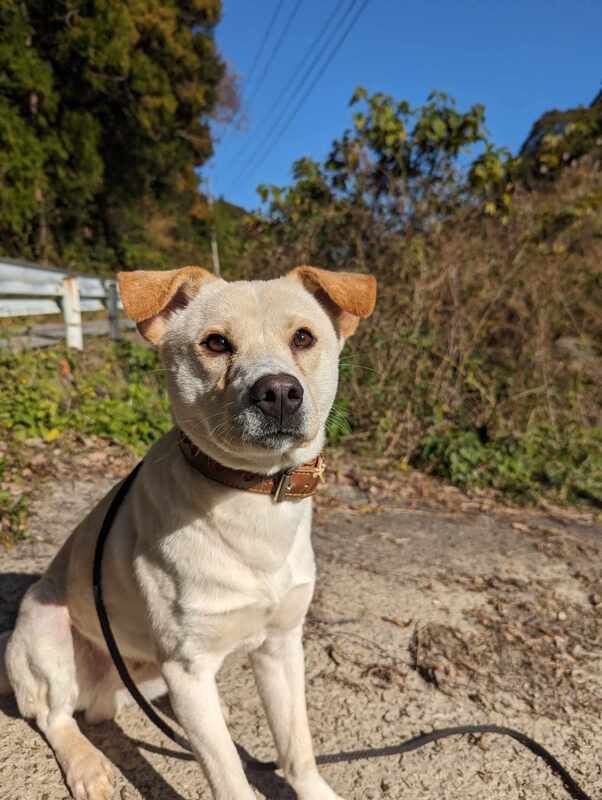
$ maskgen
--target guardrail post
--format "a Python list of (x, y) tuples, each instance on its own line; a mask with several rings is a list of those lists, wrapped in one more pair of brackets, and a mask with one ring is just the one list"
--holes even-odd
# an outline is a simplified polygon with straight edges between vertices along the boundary
[(108, 281), (106, 284), (106, 289), (109, 324), (109, 330), (110, 338), (117, 341), (121, 336), (119, 321), (119, 312), (118, 301), (119, 297), (117, 285), (116, 281)]
[(83, 350), (83, 331), (82, 327), (81, 314), (79, 290), (77, 278), (73, 277), (66, 277), (63, 281), (63, 312), (66, 329), (66, 340), (67, 346), (79, 350)]

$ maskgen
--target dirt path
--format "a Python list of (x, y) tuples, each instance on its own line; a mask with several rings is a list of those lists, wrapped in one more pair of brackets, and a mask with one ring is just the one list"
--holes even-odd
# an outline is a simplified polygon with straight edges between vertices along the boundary
[[(595, 799), (602, 796), (602, 527), (559, 518), (411, 509), (386, 498), (376, 504), (356, 490), (348, 490), (342, 503), (340, 494), (319, 505), (314, 538), (320, 568), (319, 584), (307, 628), (308, 700), (317, 752), (330, 753), (391, 743), (433, 728), (472, 722), (494, 722), (518, 728), (547, 745)], [(564, 800), (567, 796), (560, 782), (534, 757), (509, 740), (488, 736), (451, 739), (404, 756), (323, 766), (324, 775), (346, 800), (385, 798), (477, 800)], [(83, 729), (119, 768), (115, 797), (124, 800), (203, 800), (210, 795), (199, 768), (188, 759), (166, 757), (174, 749), (135, 709), (128, 709), (113, 723)], [(52, 483), (36, 501), (30, 539), (0, 556), (0, 630), (10, 627), (19, 598), (84, 512), (113, 482), (108, 480)], [(5, 800), (62, 800), (69, 797), (49, 748), (32, 727), (17, 717), (14, 700), (3, 698), (0, 707), (0, 799)], [(236, 659), (225, 667), (220, 681), (234, 737), (258, 757), (273, 758), (271, 742), (247, 664)], [(258, 797), (292, 800), (293, 795), (276, 776), (257, 779)]]

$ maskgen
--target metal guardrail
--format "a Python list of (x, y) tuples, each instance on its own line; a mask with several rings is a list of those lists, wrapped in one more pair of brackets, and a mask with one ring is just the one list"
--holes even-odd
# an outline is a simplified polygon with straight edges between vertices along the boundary
[(83, 350), (83, 337), (82, 312), (97, 311), (107, 311), (110, 337), (114, 339), (120, 338), (121, 330), (119, 316), (122, 309), (116, 280), (112, 278), (98, 278), (0, 257), (0, 318), (45, 315), (63, 315), (66, 342), (69, 347)]

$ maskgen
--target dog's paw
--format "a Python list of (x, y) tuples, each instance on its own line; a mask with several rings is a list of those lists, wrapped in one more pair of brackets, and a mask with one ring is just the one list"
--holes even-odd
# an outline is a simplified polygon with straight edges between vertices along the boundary
[(340, 796), (336, 794), (319, 774), (315, 773), (301, 780), (297, 780), (293, 786), (297, 795), (297, 800), (344, 800)]
[(66, 775), (67, 783), (75, 800), (110, 800), (113, 789), (113, 769), (109, 762), (98, 750), (92, 748), (84, 753), (74, 756), (69, 765)]
[(297, 800), (343, 800), (343, 798), (338, 795), (326, 785), (324, 787), (308, 793), (304, 792), (302, 793), (296, 792), (297, 796)]

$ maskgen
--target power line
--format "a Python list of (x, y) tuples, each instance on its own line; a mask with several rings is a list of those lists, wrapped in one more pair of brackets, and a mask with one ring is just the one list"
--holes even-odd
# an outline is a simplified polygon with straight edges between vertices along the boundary
[[(265, 142), (263, 147), (259, 146), (233, 182), (232, 185), (248, 174), (250, 176), (261, 166), (272, 150), (289, 128), (301, 108), (334, 59), (370, 1), (364, 0), (359, 7), (329, 53), (319, 71), (305, 91), (297, 104), (282, 126)], [(349, 16), (357, 0), (352, 0), (343, 18), (344, 20)], [(285, 114), (281, 114), (276, 124), (277, 126)]]
[(292, 10), (286, 21), (279, 37), (272, 50), (271, 55), (266, 63), (252, 95), (248, 101), (249, 108), (265, 80), (268, 72), (276, 58), (282, 44), (287, 35), (304, 0), (296, 0)]
[(269, 21), (260, 45), (257, 51), (248, 75), (245, 82), (248, 89), (255, 71), (260, 61), (266, 46), (284, 3), (284, 0), (278, 0), (276, 7)]
[(240, 110), (237, 111), (230, 122), (225, 134), (222, 144), (227, 138), (236, 124), (240, 119), (243, 113), (243, 103), (245, 91), (247, 92), (256, 69), (260, 61), (266, 46), (284, 3), (284, 0), (278, 0), (277, 4), (266, 28), (259, 47), (256, 52), (255, 56), (248, 74), (243, 84), (242, 96), (240, 102)]
[[(281, 102), (291, 89), (291, 99), (302, 86), (307, 76), (312, 70), (317, 60), (321, 57), (328, 42), (324, 46), (313, 60), (309, 62), (309, 67), (301, 75), (300, 79), (295, 83), (295, 78), (299, 76), (302, 69), (308, 62), (313, 52), (318, 46), (332, 23), (347, 0), (339, 0), (317, 37), (311, 43), (285, 83), (277, 97), (271, 104), (271, 109), (267, 116), (262, 119), (259, 129), (267, 127), (273, 117), (278, 111)], [(248, 139), (242, 145), (237, 152), (229, 162), (230, 167), (238, 161), (241, 155), (246, 152), (248, 145)]]
[[(295, 95), (302, 91), (315, 68), (316, 68), (332, 42), (336, 33), (336, 29), (329, 32), (328, 37), (311, 60), (296, 82), (292, 84), (292, 90), (288, 99), (271, 127), (272, 136), (284, 118), (290, 105), (294, 102)], [(238, 174), (237, 180), (243, 176), (251, 164), (262, 150), (266, 143), (265, 139), (258, 143)], [(341, 16), (337, 23), (338, 29), (346, 21), (358, 0), (349, 0), (347, 8)], [(321, 33), (328, 31), (331, 23), (347, 0), (342, 0), (337, 5), (333, 13), (329, 18)], [(306, 54), (310, 57), (312, 49), (322, 38), (320, 34)], [(244, 149), (244, 145), (237, 155), (235, 161)], [(279, 98), (283, 95), (281, 90)]]

